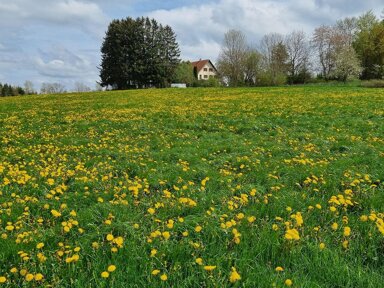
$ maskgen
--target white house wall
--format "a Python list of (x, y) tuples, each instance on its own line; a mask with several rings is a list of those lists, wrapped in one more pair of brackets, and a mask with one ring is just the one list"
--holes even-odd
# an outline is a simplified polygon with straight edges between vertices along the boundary
[[(207, 63), (198, 73), (198, 79), (201, 80), (207, 80), (212, 77), (214, 77), (216, 76), (216, 72), (214, 67), (209, 63)], [(206, 72), (205, 70), (206, 68)]]

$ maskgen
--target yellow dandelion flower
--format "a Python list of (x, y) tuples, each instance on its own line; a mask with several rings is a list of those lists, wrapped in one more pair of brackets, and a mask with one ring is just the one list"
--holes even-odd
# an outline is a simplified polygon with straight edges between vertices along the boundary
[(14, 267), (10, 269), (10, 272), (13, 273), (17, 273), (18, 271), (19, 270), (15, 267)]
[(25, 276), (25, 280), (28, 282), (32, 281), (34, 279), (34, 275), (30, 273), (29, 273)]
[(16, 228), (12, 225), (8, 225), (4, 228), (8, 231), (12, 231)]
[(166, 274), (162, 274), (160, 277), (160, 278), (162, 281), (166, 281), (168, 278)]
[(216, 269), (217, 266), (213, 266), (209, 265), (208, 266), (204, 266), (204, 270), (208, 271), (212, 271)]
[(198, 258), (194, 261), (199, 265), (202, 265), (203, 263), (203, 259), (202, 258)]
[(37, 273), (34, 277), (35, 281), (42, 281), (44, 277), (41, 273)]
[(240, 275), (237, 271), (235, 267), (230, 268), (232, 269), (229, 280), (232, 284), (233, 283), (239, 280), (241, 280), (241, 276)]
[(249, 223), (253, 223), (256, 219), (256, 217), (255, 216), (251, 216), (247, 218), (247, 219)]
[(40, 249), (44, 247), (44, 243), (40, 242), (42, 243), (38, 243), (36, 246), (37, 249)]
[(114, 244), (115, 243), (121, 248), (124, 242), (124, 238), (120, 236), (118, 238), (117, 236), (114, 240)]
[(148, 208), (147, 212), (152, 215), (156, 212), (154, 208)]
[(116, 266), (114, 265), (109, 265), (107, 269), (109, 273), (110, 272), (114, 272), (116, 270)]
[(106, 238), (108, 242), (109, 241), (111, 241), (115, 238), (114, 237), (112, 234), (108, 234)]
[(280, 272), (284, 271), (284, 268), (280, 266), (277, 266), (275, 269), (276, 272)]
[(61, 213), (56, 210), (52, 209), (54, 210), (51, 210), (51, 214), (56, 218), (60, 217), (61, 215)]
[(348, 227), (344, 227), (344, 234), (343, 232), (344, 236), (348, 237), (349, 235), (350, 237), (351, 232), (351, 228), (347, 226)]
[(156, 269), (155, 269), (150, 273), (154, 276), (155, 276), (159, 274), (160, 272), (160, 270)]
[(364, 222), (368, 221), (368, 216), (367, 215), (363, 215), (360, 217), (360, 221)]
[(326, 246), (325, 243), (320, 243), (319, 246), (319, 247), (322, 251)]
[(0, 276), (0, 283), (5, 283), (7, 280), (8, 279), (4, 276)]
[(101, 274), (101, 277), (104, 278), (108, 278), (109, 276), (109, 272), (105, 271), (104, 270)]
[(150, 257), (154, 257), (157, 253), (157, 250), (156, 249), (152, 249), (150, 255)]
[(202, 228), (199, 224), (198, 226), (195, 227), (195, 231), (198, 233), (201, 232)]
[(286, 279), (284, 283), (285, 285), (289, 287), (292, 286), (293, 283), (291, 279)]
[(167, 240), (170, 238), (170, 233), (167, 231), (166, 231), (162, 233), (162, 235), (166, 241)]
[(288, 240), (299, 240), (300, 238), (298, 231), (295, 229), (289, 229), (286, 231), (285, 238)]

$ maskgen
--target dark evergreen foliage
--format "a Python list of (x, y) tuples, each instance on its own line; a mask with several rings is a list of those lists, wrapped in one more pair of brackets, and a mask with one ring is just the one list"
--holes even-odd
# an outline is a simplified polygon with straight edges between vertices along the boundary
[(102, 61), (100, 69), (101, 86), (105, 87), (108, 86), (114, 89), (147, 88), (148, 87), (165, 87), (169, 86), (175, 70), (179, 62), (180, 51), (176, 40), (176, 36), (171, 27), (167, 26), (163, 26), (153, 19), (145, 18), (140, 18), (134, 19), (129, 17), (122, 20), (113, 20), (109, 26), (101, 48), (102, 56)]
[(0, 95), (1, 97), (10, 96), (15, 96), (22, 95), (26, 94), (23, 88), (18, 86), (14, 86), (7, 84), (8, 83), (2, 84), (0, 82)]

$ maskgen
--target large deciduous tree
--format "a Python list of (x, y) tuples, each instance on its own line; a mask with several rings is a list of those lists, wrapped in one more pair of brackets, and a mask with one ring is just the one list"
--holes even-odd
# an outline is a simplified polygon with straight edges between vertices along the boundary
[(384, 78), (384, 22), (378, 20), (376, 16), (370, 11), (360, 16), (357, 21), (358, 31), (353, 45), (363, 66), (362, 79), (367, 79)]
[(275, 33), (271, 33), (264, 36), (261, 41), (261, 52), (263, 56), (264, 74), (263, 78), (264, 84), (271, 85), (275, 85), (284, 84), (286, 80), (286, 75), (288, 68), (288, 54), (287, 49), (284, 43), (284, 38), (281, 34)]
[(100, 70), (100, 84), (104, 87), (109, 86), (115, 89), (139, 88), (152, 87), (164, 87), (168, 85), (179, 62), (180, 51), (176, 39), (176, 35), (170, 26), (163, 26), (153, 19), (145, 18), (127, 18), (122, 20), (113, 20), (109, 26), (101, 48), (102, 56), (102, 60)]
[(291, 84), (305, 83), (308, 77), (310, 79), (309, 67), (310, 69), (310, 64), (309, 60), (310, 56), (309, 42), (307, 41), (305, 33), (301, 31), (295, 31), (285, 36), (285, 46), (287, 51), (288, 57), (288, 62), (287, 66), (288, 74), (288, 83)]
[(217, 66), (220, 74), (226, 81), (231, 86), (235, 87), (243, 84), (244, 80), (244, 64), (246, 60), (247, 56), (247, 51), (248, 49), (245, 35), (241, 31), (235, 30), (229, 30), (224, 36), (223, 46), (217, 62)]

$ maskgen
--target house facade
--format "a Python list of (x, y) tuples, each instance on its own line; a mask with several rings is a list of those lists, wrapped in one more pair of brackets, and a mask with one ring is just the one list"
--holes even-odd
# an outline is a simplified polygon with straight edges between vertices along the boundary
[(202, 60), (196, 61), (191, 63), (194, 69), (194, 74), (197, 78), (199, 80), (208, 80), (209, 78), (213, 78), (217, 76), (217, 70), (213, 64), (209, 59), (205, 59), (207, 60)]

